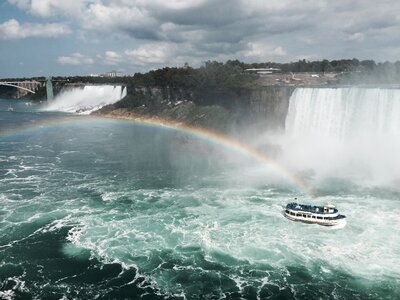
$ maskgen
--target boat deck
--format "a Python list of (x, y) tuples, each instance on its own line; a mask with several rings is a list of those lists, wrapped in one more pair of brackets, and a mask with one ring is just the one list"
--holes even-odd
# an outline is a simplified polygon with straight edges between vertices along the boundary
[(295, 211), (302, 212), (306, 212), (320, 214), (327, 214), (338, 213), (338, 210), (335, 208), (333, 208), (333, 211), (325, 211), (325, 207), (321, 206), (309, 205), (299, 204), (294, 202), (292, 203), (287, 204), (286, 208)]

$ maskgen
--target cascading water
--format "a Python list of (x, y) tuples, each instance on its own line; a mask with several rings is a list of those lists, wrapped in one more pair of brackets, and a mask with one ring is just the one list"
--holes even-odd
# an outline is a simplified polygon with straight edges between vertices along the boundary
[(336, 177), (351, 177), (371, 181), (397, 182), (400, 177), (400, 170), (397, 168), (400, 164), (399, 152), (400, 154), (400, 89), (364, 88), (300, 88), (295, 90), (291, 97), (286, 121), (285, 146), (285, 158), (289, 163), (302, 169), (313, 169), (317, 175)]
[(74, 113), (88, 114), (106, 105), (114, 103), (126, 96), (126, 87), (122, 86), (103, 85), (99, 86), (86, 86), (82, 88), (74, 88), (63, 91), (43, 109), (49, 111), (58, 111)]

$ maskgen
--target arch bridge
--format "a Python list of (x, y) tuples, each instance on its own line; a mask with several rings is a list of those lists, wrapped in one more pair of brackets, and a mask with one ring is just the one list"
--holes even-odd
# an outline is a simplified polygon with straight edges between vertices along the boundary
[(26, 92), (26, 93), (30, 93), (35, 94), (38, 88), (44, 85), (43, 84), (43, 83), (38, 81), (32, 80), (34, 81), (0, 81), (0, 85), (6, 86), (15, 87)]

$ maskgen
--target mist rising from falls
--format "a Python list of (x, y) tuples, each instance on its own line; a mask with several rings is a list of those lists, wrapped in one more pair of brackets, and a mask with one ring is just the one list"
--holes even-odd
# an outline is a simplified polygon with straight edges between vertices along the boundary
[(297, 88), (291, 96), (286, 121), (286, 129), (284, 141), (284, 158), (291, 165), (303, 170), (312, 169), (317, 176), (360, 179), (369, 183), (399, 183), (400, 169), (400, 89), (362, 88)]
[(126, 87), (122, 86), (104, 85), (99, 86), (85, 86), (82, 88), (74, 88), (63, 91), (52, 101), (51, 100), (43, 110), (50, 111), (58, 111), (74, 113), (88, 114), (106, 105), (115, 103), (126, 96)]

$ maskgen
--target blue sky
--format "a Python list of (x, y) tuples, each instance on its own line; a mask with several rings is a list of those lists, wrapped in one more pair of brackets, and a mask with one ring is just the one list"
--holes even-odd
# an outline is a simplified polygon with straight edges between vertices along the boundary
[(193, 66), (200, 66), (204, 61), (236, 59), (248, 62), (264, 62), (268, 61), (287, 62), (305, 58), (309, 60), (350, 58), (371, 59), (378, 61), (400, 61), (400, 0), (338, 0), (334, 1), (256, 0), (119, 0), (0, 0), (0, 77), (12, 77), (58, 75), (84, 75), (116, 70), (131, 74), (165, 66), (180, 66), (187, 62)]

